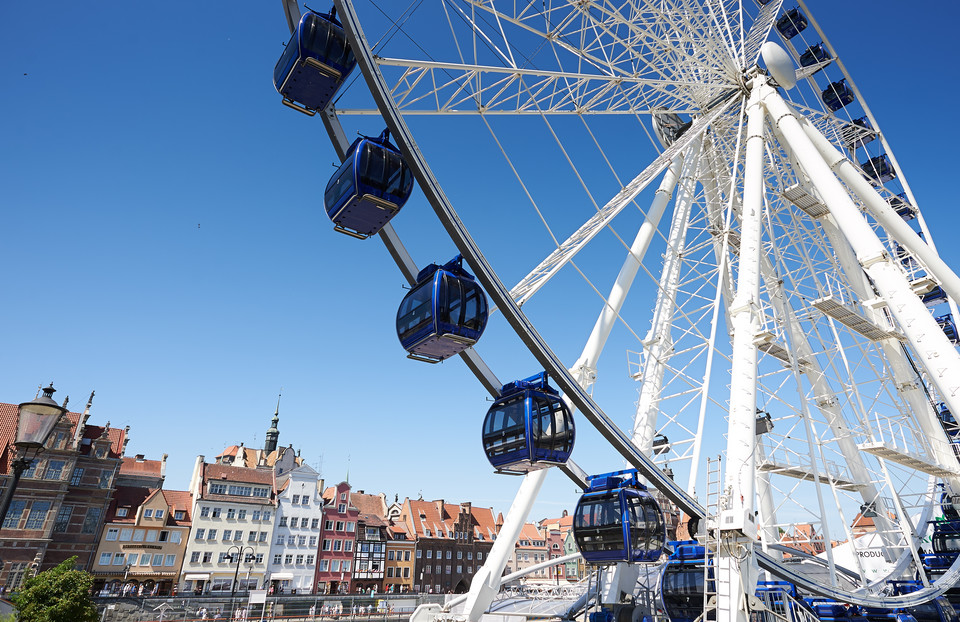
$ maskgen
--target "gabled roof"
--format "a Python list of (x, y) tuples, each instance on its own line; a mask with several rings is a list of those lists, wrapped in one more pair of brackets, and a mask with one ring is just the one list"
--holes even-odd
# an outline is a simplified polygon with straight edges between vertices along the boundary
[(361, 515), (375, 516), (381, 518), (386, 518), (386, 505), (382, 497), (378, 495), (372, 495), (357, 492), (350, 495), (350, 499), (353, 505), (357, 507)]
[[(408, 523), (412, 526), (417, 538), (426, 537), (436, 537), (445, 538), (456, 531), (456, 523), (462, 507), (457, 504), (448, 504), (440, 500), (434, 501), (412, 500), (407, 499), (407, 503), (411, 512)], [(492, 508), (471, 507), (470, 511), (475, 538), (491, 542), (498, 531)], [(429, 528), (430, 536), (425, 535)]]
[[(247, 503), (275, 504), (276, 491), (275, 472), (271, 469), (255, 469), (225, 465), (204, 463), (202, 471), (202, 483), (200, 498), (222, 500), (230, 500)], [(270, 493), (268, 497), (248, 497), (225, 494), (211, 494), (208, 490), (208, 482), (215, 482), (258, 485), (269, 487)]]
[[(156, 493), (158, 489), (142, 487), (122, 486), (117, 486), (106, 515), (105, 521), (119, 523), (135, 523), (138, 508)], [(117, 516), (117, 510), (122, 508), (127, 510), (127, 515), (123, 517)]]
[[(544, 541), (545, 537), (533, 523), (525, 523), (520, 533), (517, 544), (518, 547), (544, 548), (540, 545), (535, 545), (534, 542)], [(520, 545), (520, 541), (525, 541), (529, 544)]]
[[(167, 516), (167, 524), (178, 526), (190, 526), (192, 523), (192, 495), (187, 491), (176, 491), (163, 489), (162, 493), (168, 505), (169, 509)], [(175, 518), (177, 511), (184, 511), (184, 518), (179, 520)]]

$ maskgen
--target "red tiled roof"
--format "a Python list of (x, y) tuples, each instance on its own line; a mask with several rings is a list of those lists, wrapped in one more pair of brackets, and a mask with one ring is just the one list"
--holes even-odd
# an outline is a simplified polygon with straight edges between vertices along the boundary
[[(523, 546), (535, 546), (532, 542), (545, 540), (544, 536), (543, 536), (535, 525), (531, 523), (525, 523), (519, 535), (518, 542), (522, 540), (528, 541), (531, 543)], [(541, 546), (537, 546), (537, 548), (542, 548)]]
[[(136, 519), (137, 509), (152, 496), (159, 489), (142, 487), (121, 486), (117, 486), (106, 516), (106, 522), (127, 523), (134, 523)], [(128, 511), (126, 516), (122, 517), (117, 516), (117, 510), (125, 507)]]
[[(187, 491), (162, 490), (162, 493), (167, 503), (169, 510), (167, 517), (167, 524), (181, 526), (190, 526), (192, 519), (191, 515), (192, 501), (192, 495)], [(174, 513), (178, 511), (185, 512), (183, 519), (177, 520)]]
[(265, 485), (269, 485), (274, 489), (274, 473), (272, 469), (268, 470), (252, 469), (227, 465), (209, 464), (205, 464), (203, 478), (205, 482), (212, 480), (221, 480), (233, 482), (250, 483)]
[(351, 493), (350, 498), (352, 504), (358, 509), (361, 514), (376, 516), (384, 519), (386, 515), (386, 506), (382, 498), (378, 495), (374, 495), (359, 493)]
[(138, 460), (134, 457), (124, 457), (121, 464), (120, 475), (145, 475), (159, 477), (161, 476), (162, 462), (158, 460)]
[[(447, 537), (448, 532), (456, 531), (454, 527), (460, 512), (461, 506), (457, 504), (449, 504), (438, 501), (409, 500), (405, 503), (409, 505), (411, 513), (409, 523), (413, 526), (416, 538), (425, 537), (425, 529), (430, 529), (432, 537)], [(492, 508), (471, 507), (475, 537), (482, 536), (483, 540), (490, 541), (497, 532), (496, 523)]]

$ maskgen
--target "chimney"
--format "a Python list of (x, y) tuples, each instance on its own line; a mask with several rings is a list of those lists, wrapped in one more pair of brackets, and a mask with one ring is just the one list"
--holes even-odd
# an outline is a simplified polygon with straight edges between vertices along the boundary
[(191, 478), (190, 489), (190, 493), (196, 497), (202, 497), (202, 483), (205, 457), (202, 455), (198, 455), (196, 459), (193, 473)]
[(164, 453), (161, 458), (160, 473), (160, 477), (165, 480), (165, 473), (168, 455), (168, 454)]
[(445, 500), (441, 499), (435, 501), (436, 506), (440, 516), (441, 521), (442, 520), (444, 515), (444, 501)]
[(566, 517), (568, 516), (568, 512), (565, 508), (562, 513), (562, 517)]

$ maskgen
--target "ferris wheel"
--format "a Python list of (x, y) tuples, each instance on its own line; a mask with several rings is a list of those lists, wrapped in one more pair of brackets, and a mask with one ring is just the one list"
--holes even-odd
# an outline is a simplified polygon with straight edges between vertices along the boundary
[[(359, 70), (341, 61), (321, 101), (292, 107), (321, 115), (342, 160), (358, 157), (345, 139), (344, 122), (379, 134), (383, 120), (426, 199), (511, 331), (558, 387), (579, 419), (593, 425), (612, 449), (689, 516), (701, 518), (702, 537), (711, 538), (718, 581), (717, 619), (744, 620), (760, 568), (825, 596), (876, 607), (924, 602), (960, 579), (960, 561), (929, 582), (924, 575), (923, 541), (936, 517), (956, 513), (960, 475), (953, 413), (960, 412), (960, 336), (954, 323), (960, 280), (940, 258), (903, 171), (846, 67), (805, 3), (779, 0), (547, 1), (447, 0), (360, 13), (348, 0), (339, 0), (327, 21), (342, 25)], [(495, 396), (502, 384), (474, 350), (476, 335), (454, 350)], [(390, 223), (376, 229), (413, 285), (419, 271)], [(887, 580), (923, 575), (925, 587), (907, 596), (885, 596)], [(527, 472), (515, 505), (529, 507), (546, 471)], [(721, 453), (723, 473), (712, 479), (706, 458)], [(301, 12), (293, 0), (284, 1), (292, 30)], [(582, 484), (585, 474), (576, 464), (564, 463), (564, 472)]]

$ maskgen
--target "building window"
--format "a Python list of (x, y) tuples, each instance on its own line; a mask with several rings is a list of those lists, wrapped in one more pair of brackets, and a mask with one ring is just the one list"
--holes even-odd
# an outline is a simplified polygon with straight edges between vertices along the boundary
[(483, 553), (481, 552), (477, 552), (477, 560), (479, 561), (483, 559)]
[(296, 544), (296, 536), (290, 534), (287, 538), (287, 545), (290, 546), (295, 546)]
[(105, 540), (110, 541), (116, 541), (119, 536), (119, 528), (109, 528), (108, 527)]
[(416, 559), (421, 559), (422, 557), (422, 550), (418, 549), (416, 551)]
[(273, 562), (272, 563), (277, 565), (281, 564), (282, 560), (282, 555), (280, 554), (275, 554), (273, 558)]
[(340, 551), (342, 547), (342, 540), (337, 539), (333, 541), (333, 550), (336, 551)]
[(393, 561), (394, 559), (394, 551), (390, 550), (387, 554), (387, 558), (389, 561)]
[(426, 537), (431, 537), (431, 530), (429, 529), (425, 529), (424, 532)]
[(425, 573), (428, 574), (432, 574), (432, 565), (426, 565), (424, 569)]
[(248, 534), (248, 542), (256, 542), (257, 535), (257, 531), (249, 531)]
[(147, 530), (146, 535), (146, 541), (149, 542), (153, 542), (157, 541), (157, 531), (155, 530)]
[(39, 466), (40, 462), (39, 460), (33, 460), (28, 467), (23, 473), (21, 477), (24, 478), (33, 478), (36, 476), (36, 472)]
[(271, 512), (269, 511), (264, 511), (262, 517), (263, 521), (269, 521), (271, 517)]
[(340, 498), (341, 501), (346, 501), (347, 495), (347, 493), (343, 492), (345, 493), (341, 493)]
[(165, 511), (161, 509), (157, 509), (154, 514), (154, 518), (159, 519), (163, 518)]
[(317, 545), (317, 536), (310, 536), (309, 541), (309, 546), (314, 547)]
[(447, 574), (451, 574), (451, 565), (446, 565), (445, 568), (445, 573)]
[(293, 495), (292, 499), (292, 503), (296, 505), (297, 504), (299, 504), (300, 500), (300, 495)]
[(467, 574), (471, 574), (473, 573), (473, 569), (472, 566), (468, 566), (467, 569)]
[(59, 533), (66, 532), (68, 528), (73, 509), (73, 506), (69, 505), (62, 505), (59, 510), (55, 520), (53, 531)]
[(298, 525), (298, 518), (294, 517), (290, 517), (290, 527), (295, 529)]
[(228, 529), (229, 530), (224, 530), (223, 537), (223, 541), (228, 541), (231, 539), (232, 531)]
[(125, 562), (125, 553), (114, 553), (113, 565), (123, 565)]
[(133, 528), (124, 528), (120, 530), (119, 541), (127, 542), (131, 541), (133, 536)]
[(73, 486), (80, 486), (81, 482), (83, 476), (84, 470), (83, 468), (74, 468), (73, 472), (71, 476), (70, 485)]
[(393, 567), (388, 567), (386, 571), (386, 574), (387, 578), (393, 578)]
[(234, 541), (238, 542), (242, 541), (242, 538), (243, 534), (242, 530), (236, 530), (234, 531), (234, 535), (233, 537)]
[(211, 529), (208, 531), (208, 535), (207, 539), (210, 540), (216, 540), (217, 533), (217, 529)]
[(126, 508), (118, 508), (116, 511), (116, 516), (119, 517), (126, 517), (128, 514), (128, 509)]
[(94, 508), (92, 507), (87, 509), (87, 510), (83, 526), (81, 530), (83, 534), (94, 534), (99, 527), (101, 512), (101, 508)]
[(318, 528), (319, 524), (319, 519), (314, 517), (311, 521), (311, 528), (314, 529)]
[(283, 545), (285, 541), (285, 536), (282, 534), (278, 534), (276, 542), (277, 545)]
[(342, 514), (346, 512), (346, 504), (340, 503), (342, 504), (338, 504), (338, 508), (337, 512)]
[[(426, 553), (426, 558), (428, 559), (432, 559), (432, 555), (433, 551), (431, 550), (427, 550)], [(419, 551), (418, 552), (419, 554)]]
[(259, 532), (259, 535), (258, 542), (266, 542), (267, 538), (267, 532)]
[(197, 551), (191, 554), (190, 562), (193, 563), (198, 563), (200, 559), (200, 553), (201, 552)]
[(229, 508), (227, 511), (227, 519), (235, 519), (236, 515), (236, 511), (235, 508)]
[(200, 516), (203, 517), (208, 517), (210, 512), (210, 507), (208, 506), (203, 506), (201, 507)]
[(287, 527), (287, 517), (281, 517), (279, 521), (279, 526), (282, 527)]
[(269, 488), (253, 488), (253, 497), (267, 498), (269, 495)]
[(203, 555), (203, 563), (210, 563), (212, 559), (212, 552), (204, 552)]
[(218, 563), (221, 564), (228, 563), (232, 562), (232, 556), (225, 552), (220, 552), (218, 556)]
[[(410, 562), (410, 552), (411, 551), (408, 550), (404, 551), (404, 561)], [(399, 560), (399, 556), (398, 554), (398, 558)]]
[[(264, 554), (262, 553), (257, 553), (254, 559), (256, 564), (262, 564), (264, 559)], [(255, 585), (254, 587), (249, 589), (255, 589)]]
[(303, 564), (304, 559), (304, 555), (300, 554), (296, 555), (295, 562), (296, 564), (301, 565)]
[(469, 552), (467, 552), (467, 559), (469, 560), (473, 560), (473, 552), (471, 551)]
[(462, 559), (463, 557), (463, 552), (458, 550), (457, 553), (457, 559)]
[(209, 492), (212, 494), (226, 494), (227, 488), (226, 484), (214, 483), (210, 483), (209, 488)]
[(164, 566), (174, 566), (175, 562), (176, 555), (174, 554), (166, 554), (164, 562)]
[(201, 528), (200, 528), (195, 531), (195, 539), (198, 540), (203, 540), (204, 538), (205, 533), (205, 529)]
[(457, 574), (462, 574), (462, 566), (457, 564), (456, 569)]
[(257, 521), (259, 521), (261, 516), (261, 512), (259, 511), (253, 511), (252, 514), (252, 520)]
[(326, 551), (330, 551), (331, 549), (331, 540), (327, 539), (323, 539), (321, 550)]
[(244, 509), (239, 509), (237, 515), (238, 520), (245, 520), (247, 511)]
[(446, 559), (450, 560), (451, 558), (452, 560), (452, 551), (448, 550), (446, 552)]
[(327, 519), (324, 523), (324, 528), (325, 530), (329, 530), (333, 529), (333, 521)]
[(329, 560), (323, 559), (324, 560), (320, 560), (320, 570), (324, 572), (330, 571), (329, 570)]
[(306, 558), (306, 564), (311, 566), (314, 562), (314, 555), (307, 555)]
[(106, 553), (101, 553), (100, 558), (98, 563), (101, 565), (110, 565), (112, 560), (112, 553), (108, 552), (104, 552)]
[(63, 475), (63, 468), (66, 463), (62, 460), (47, 460), (47, 471), (42, 478), (47, 479), (60, 479)]
[(222, 508), (217, 507), (213, 507), (211, 513), (212, 518), (220, 518), (222, 513)]
[(174, 512), (174, 519), (178, 521), (186, 519), (185, 518), (185, 511), (179, 510)]
[(151, 509), (145, 509), (143, 514), (145, 518), (152, 518), (153, 516), (153, 510)]
[(338, 572), (340, 569), (340, 560), (333, 560), (331, 566), (331, 571), (334, 572)]
[(307, 542), (307, 538), (308, 537), (300, 535), (302, 536), (298, 536), (298, 545), (301, 546), (306, 546)]
[(342, 521), (337, 521), (336, 524), (336, 531), (344, 531), (345, 523)]
[(351, 540), (347, 540), (345, 541), (344, 542), (344, 551), (349, 552), (353, 550), (353, 541)]
[(349, 572), (351, 567), (351, 561), (347, 560), (346, 560), (342, 562), (341, 570), (344, 572)]
[(169, 532), (170, 534), (170, 540), (172, 543), (179, 544), (181, 541), (181, 532), (179, 531), (172, 531), (174, 532)]
[(25, 527), (25, 529), (40, 529), (42, 528), (51, 505), (51, 502), (45, 501), (34, 501), (31, 508)]

